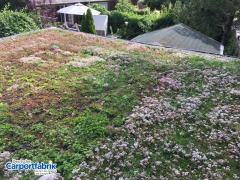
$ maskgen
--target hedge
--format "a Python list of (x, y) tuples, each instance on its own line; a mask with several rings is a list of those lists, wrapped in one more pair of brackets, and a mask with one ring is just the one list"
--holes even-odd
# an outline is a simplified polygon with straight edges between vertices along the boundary
[[(141, 34), (145, 33), (162, 28), (170, 26), (175, 24), (174, 22), (175, 14), (170, 13), (165, 15), (160, 18), (152, 15), (139, 15), (132, 13), (125, 13), (117, 11), (112, 11), (110, 15), (109, 16), (109, 26), (112, 26), (113, 32), (116, 32), (118, 28), (119, 30), (119, 37), (125, 39), (131, 39)], [(126, 20), (128, 23), (128, 25), (125, 24)]]
[[(108, 11), (103, 7), (98, 6), (100, 5), (94, 4), (91, 8), (95, 9), (101, 12), (101, 14), (108, 15), (108, 27), (112, 26), (113, 33), (116, 33), (118, 28), (119, 30), (119, 37), (122, 38), (127, 39), (131, 39), (141, 34), (145, 33), (162, 28), (170, 26), (175, 24), (173, 19), (177, 16), (176, 15), (172, 13), (167, 13), (163, 15), (156, 15), (156, 13), (151, 13), (147, 11), (138, 10), (134, 10), (134, 11), (130, 13), (128, 12), (122, 12), (117, 10), (109, 11)], [(128, 22), (128, 25), (126, 26), (125, 22)]]
[(0, 37), (3, 37), (21, 33), (24, 32), (26, 32), (38, 29), (38, 27), (31, 17), (27, 17), (29, 16), (25, 13), (21, 12), (15, 12), (8, 10), (5, 9), (4, 11), (0, 12)]

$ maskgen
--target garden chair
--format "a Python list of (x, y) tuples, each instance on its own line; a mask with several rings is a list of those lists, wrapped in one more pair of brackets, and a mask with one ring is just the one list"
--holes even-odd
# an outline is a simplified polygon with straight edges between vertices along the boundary
[(74, 24), (74, 25), (78, 33), (79, 31), (80, 33), (79, 27), (77, 23)]
[(65, 21), (63, 25), (65, 26), (67, 30), (75, 31), (80, 32), (79, 28), (77, 24), (76, 22), (73, 27), (76, 27), (74, 28), (69, 28), (69, 27), (66, 21)]

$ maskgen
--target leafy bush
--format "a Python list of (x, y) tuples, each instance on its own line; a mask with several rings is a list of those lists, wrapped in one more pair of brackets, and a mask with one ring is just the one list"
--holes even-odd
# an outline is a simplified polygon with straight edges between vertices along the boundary
[(139, 15), (146, 15), (146, 14), (150, 15), (151, 11), (150, 13), (150, 8), (147, 7), (147, 8), (140, 10), (136, 9), (132, 12)]
[[(123, 4), (128, 4), (124, 1), (122, 1), (115, 6), (117, 10), (111, 11), (112, 12), (108, 11), (103, 7), (98, 6), (100, 5), (95, 4), (91, 7), (101, 12), (101, 14), (109, 15), (108, 16), (108, 22), (109, 28), (111, 25), (113, 33), (116, 33), (119, 28), (119, 37), (122, 38), (127, 39), (131, 39), (141, 34), (146, 33), (153, 30), (170, 26), (175, 24), (174, 22), (175, 14), (171, 13), (167, 10), (165, 6), (164, 5), (165, 10), (163, 11), (158, 11), (156, 10), (152, 12), (151, 13), (149, 7), (144, 10), (139, 10), (132, 8), (127, 7), (129, 6), (134, 7), (132, 4), (128, 5), (124, 8)], [(128, 25), (125, 24), (125, 22), (128, 22)], [(171, 5), (169, 5), (170, 10), (171, 9)]]
[(104, 6), (100, 6), (99, 4), (94, 4), (92, 5), (88, 4), (85, 6), (91, 7), (91, 8), (96, 10), (102, 13), (99, 14), (102, 14), (107, 15), (111, 14), (111, 12), (107, 10), (106, 10)]
[(131, 4), (130, 1), (131, 0), (119, 0), (115, 7), (115, 9), (121, 12), (130, 12), (128, 13), (135, 12), (133, 11), (137, 9), (137, 7)]
[(30, 19), (30, 17), (27, 14), (22, 11), (23, 12), (15, 12), (8, 10), (9, 4), (8, 7), (7, 5), (1, 13), (0, 11), (0, 37), (3, 37), (12, 35), (24, 32), (26, 32), (38, 29), (38, 27), (31, 17)]
[(85, 26), (86, 18), (85, 12), (82, 17), (81, 25), (80, 30), (81, 32), (85, 32), (85, 29), (83, 29), (87, 26)]
[(174, 21), (174, 20), (176, 16), (174, 13), (170, 13), (168, 14), (167, 14), (160, 18), (155, 20), (153, 24), (154, 24), (152, 28), (155, 29), (159, 29), (171, 26), (175, 24)]
[(118, 31), (116, 30), (122, 28), (122, 25), (123, 27), (125, 21), (127, 20), (128, 16), (129, 13), (123, 13), (119, 11), (114, 10), (113, 12), (112, 10), (110, 14), (109, 12), (108, 19), (109, 26), (112, 26), (113, 32), (114, 32)]
[(174, 25), (174, 21), (175, 15), (173, 14), (167, 14), (160, 18), (156, 18), (155, 16), (148, 15), (140, 16), (142, 15), (130, 14), (125, 14), (121, 13), (123, 14), (125, 18), (123, 19), (124, 23), (126, 20), (128, 23), (127, 27), (125, 24), (120, 27), (117, 27), (120, 29), (119, 33), (119, 37), (122, 38), (127, 39), (131, 39), (141, 34), (145, 33), (158, 29)]
[(231, 37), (227, 39), (227, 45), (226, 45), (224, 50), (224, 54), (227, 55), (237, 56), (238, 54), (238, 49), (237, 49), (235, 45), (234, 47), (233, 41), (234, 43), (234, 38), (236, 37), (232, 36)]

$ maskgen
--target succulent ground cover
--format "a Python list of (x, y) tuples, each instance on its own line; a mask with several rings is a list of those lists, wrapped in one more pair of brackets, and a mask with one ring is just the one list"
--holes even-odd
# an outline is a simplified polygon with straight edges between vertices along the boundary
[[(66, 179), (190, 179), (238, 179), (240, 170), (240, 76), (239, 72), (240, 64), (239, 60), (224, 62), (197, 56), (181, 56), (176, 52), (134, 44), (127, 44), (123, 42), (97, 38), (80, 33), (51, 30), (20, 37), (15, 40), (8, 40), (0, 43), (0, 137), (0, 177), (4, 179), (14, 178), (21, 179), (38, 179), (32, 172), (26, 171), (18, 174), (14, 171), (7, 171), (4, 167), (5, 163), (13, 159), (28, 159), (34, 162), (47, 162), (51, 160), (57, 164), (58, 174)], [(51, 45), (56, 45), (61, 48), (50, 52)]]

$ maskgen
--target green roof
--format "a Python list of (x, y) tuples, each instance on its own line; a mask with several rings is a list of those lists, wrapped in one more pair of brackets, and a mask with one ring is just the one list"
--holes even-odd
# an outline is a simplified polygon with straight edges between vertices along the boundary
[(221, 43), (218, 42), (199, 32), (181, 23), (176, 25), (165, 28), (140, 35), (131, 40), (132, 41), (145, 43), (152, 44), (158, 44), (162, 45), (166, 47), (173, 47), (177, 48), (188, 49), (211, 53), (220, 54), (220, 49)]

